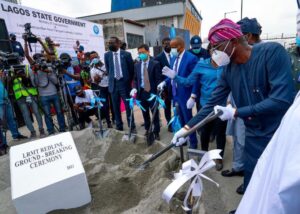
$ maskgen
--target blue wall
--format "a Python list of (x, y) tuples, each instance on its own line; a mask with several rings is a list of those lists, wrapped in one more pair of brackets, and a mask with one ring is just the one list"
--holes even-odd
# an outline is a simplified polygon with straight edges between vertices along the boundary
[(137, 8), (141, 7), (142, 3), (141, 5), (141, 0), (112, 0), (111, 3), (111, 12), (120, 11), (130, 9)]

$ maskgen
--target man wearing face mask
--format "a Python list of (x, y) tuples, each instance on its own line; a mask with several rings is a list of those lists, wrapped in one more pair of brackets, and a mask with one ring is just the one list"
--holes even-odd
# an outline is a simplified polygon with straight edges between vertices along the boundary
[(257, 44), (261, 42), (261, 40), (260, 36), (262, 32), (262, 28), (256, 18), (248, 19), (250, 18), (246, 17), (236, 23), (240, 25), (242, 33), (244, 34), (246, 38), (249, 45), (253, 45)]
[[(126, 108), (127, 122), (129, 127), (130, 123), (131, 109), (130, 111), (129, 102), (125, 100), (130, 98), (131, 83), (133, 79), (134, 73), (134, 63), (132, 57), (130, 53), (120, 49), (120, 40), (116, 37), (111, 37), (109, 41), (109, 51), (105, 55), (105, 61), (106, 71), (108, 72), (109, 82), (109, 92), (111, 93), (112, 97), (113, 106), (117, 130), (123, 130), (123, 124), (121, 116), (120, 107), (120, 101), (122, 97), (124, 103)], [(132, 125), (131, 127), (133, 132), (136, 132), (134, 120), (134, 116), (132, 119)]]
[[(145, 124), (146, 131), (145, 136), (149, 135), (150, 121), (150, 108), (153, 114), (153, 106), (155, 102), (155, 99), (150, 102), (148, 100), (151, 96), (151, 94), (157, 94), (157, 85), (163, 80), (161, 70), (160, 63), (152, 58), (150, 56), (149, 45), (144, 44), (138, 47), (139, 58), (142, 60), (139, 63), (135, 64), (135, 72), (133, 88), (130, 93), (131, 97), (137, 96), (140, 101), (141, 99), (141, 105), (146, 109), (142, 112)], [(154, 136), (156, 140), (160, 140), (159, 134), (160, 130), (159, 117), (158, 111), (154, 117)]]
[(14, 52), (18, 53), (21, 58), (24, 58), (25, 54), (24, 56), (24, 50), (21, 44), (21, 43), (16, 40), (16, 35), (12, 33), (10, 35), (10, 39), (13, 51)]
[[(184, 139), (179, 139), (180, 136), (200, 121), (204, 119), (210, 112), (220, 110), (224, 113), (220, 116), (220, 120), (226, 120), (233, 119), (238, 117), (243, 119), (246, 127), (246, 132), (244, 158), (245, 167), (244, 172), (244, 188), (246, 189), (257, 161), (278, 127), (283, 116), (293, 101), (294, 95), (294, 89), (292, 81), (290, 60), (286, 51), (280, 44), (271, 42), (258, 44), (253, 47), (249, 46), (242, 33), (239, 25), (228, 19), (223, 19), (218, 24), (211, 28), (208, 37), (213, 49), (212, 58), (218, 66), (226, 66), (223, 72), (220, 80), (211, 97), (206, 104), (197, 115), (193, 118), (179, 131), (175, 135), (173, 139), (173, 143), (179, 145), (184, 142)], [(221, 106), (226, 100), (231, 91), (237, 107), (235, 109), (230, 105), (225, 107)]]
[[(233, 157), (232, 170), (226, 170), (222, 172), (222, 176), (229, 177), (243, 175), (244, 167), (244, 156), (245, 134), (245, 126), (243, 121), (241, 118), (237, 118), (233, 120), (228, 120), (227, 129), (227, 135), (231, 135), (233, 138)], [(240, 25), (242, 33), (244, 34), (248, 44), (252, 46), (261, 43), (260, 35), (262, 31), (262, 27), (255, 18), (250, 19), (246, 17), (236, 23)], [(244, 189), (243, 184), (241, 184), (236, 191), (239, 194), (244, 194)], [(234, 100), (231, 94), (230, 95), (228, 101), (235, 109), (236, 106)]]
[[(185, 50), (185, 45), (184, 41), (181, 37), (177, 37), (170, 42), (171, 49), (171, 54), (173, 57), (171, 61), (171, 69), (167, 67), (164, 67), (163, 70), (169, 70), (173, 71), (179, 76), (183, 77), (187, 77), (192, 72), (198, 61), (197, 57)], [(172, 89), (173, 101), (174, 107), (177, 102), (179, 106), (179, 114), (182, 125), (189, 121), (192, 117), (192, 111), (190, 107), (190, 103), (195, 103), (195, 99), (196, 95), (191, 95), (194, 97), (190, 97), (192, 90), (197, 90), (197, 83), (190, 87), (186, 87), (179, 85), (175, 82), (168, 78), (157, 86), (161, 90), (167, 85), (171, 84)], [(197, 140), (195, 132), (194, 134), (190, 135), (190, 148), (197, 149)]]
[[(170, 55), (171, 50), (170, 41), (171, 41), (170, 38), (167, 37), (162, 40), (162, 45), (163, 51), (154, 59), (159, 62), (161, 67), (162, 68), (166, 66), (170, 68), (171, 53)], [(171, 110), (172, 92), (172, 88), (170, 84), (169, 86), (165, 88), (163, 93), (163, 97), (166, 107), (164, 110), (165, 114), (165, 117), (167, 121), (168, 124), (171, 119)], [(171, 132), (172, 132), (172, 127), (170, 126), (168, 126), (168, 131)], [(163, 77), (166, 78), (166, 76)]]
[(200, 36), (196, 35), (192, 37), (190, 41), (191, 49), (190, 48), (189, 52), (195, 55), (199, 60), (201, 59), (205, 59), (210, 58), (210, 56), (207, 50), (203, 48), (202, 47), (202, 40)]

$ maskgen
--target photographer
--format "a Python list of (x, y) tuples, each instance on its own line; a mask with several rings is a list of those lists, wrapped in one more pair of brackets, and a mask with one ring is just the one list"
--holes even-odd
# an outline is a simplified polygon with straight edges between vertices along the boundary
[(85, 122), (89, 123), (88, 124), (88, 128), (92, 128), (93, 126), (92, 119), (91, 121), (90, 116), (95, 115), (96, 115), (96, 109), (91, 106), (92, 98), (93, 100), (94, 96), (93, 91), (89, 89), (85, 90), (80, 86), (76, 86), (75, 88), (76, 92), (76, 97), (74, 107), (74, 109), (78, 112), (79, 116), (80, 127), (83, 128), (85, 127)]
[(37, 40), (42, 46), (44, 51), (45, 51), (45, 56), (48, 62), (52, 62), (58, 59), (58, 51), (57, 53), (56, 47), (59, 47), (60, 45), (56, 43), (54, 43), (52, 39), (49, 37), (47, 37), (46, 36), (44, 44), (41, 39), (41, 38), (38, 37)]
[(22, 59), (21, 61), (25, 60), (24, 59), (24, 50), (21, 44), (21, 43), (16, 40), (16, 35), (12, 33), (8, 36), (10, 36), (10, 40), (12, 47), (14, 53), (18, 53), (20, 58)]
[(31, 80), (33, 85), (38, 88), (39, 96), (40, 100), (42, 104), (45, 115), (45, 119), (47, 130), (49, 135), (54, 134), (54, 126), (53, 121), (51, 115), (51, 103), (54, 107), (56, 112), (57, 118), (59, 125), (59, 131), (64, 133), (65, 129), (65, 123), (64, 116), (61, 109), (59, 95), (58, 97), (57, 89), (56, 85), (58, 84), (58, 80), (56, 75), (51, 67), (52, 65), (47, 64), (45, 59), (42, 54), (35, 54), (32, 59), (29, 54), (28, 47), (28, 43), (25, 39), (25, 55), (27, 59), (30, 63), (32, 67), (33, 73), (31, 76)]
[(107, 122), (107, 124), (108, 128), (112, 128), (111, 119), (110, 121), (109, 105), (109, 101), (108, 82), (108, 77), (107, 72), (106, 72), (104, 63), (99, 60), (98, 58), (94, 58), (91, 63), (91, 68), (92, 66), (90, 73), (91, 73), (92, 85), (92, 90), (98, 90), (100, 91), (100, 95), (99, 97), (103, 98), (107, 101), (103, 103), (104, 115)]
[(2, 155), (6, 152), (7, 144), (5, 136), (3, 134), (3, 130), (6, 126), (7, 125), (12, 135), (13, 139), (27, 139), (27, 137), (20, 134), (18, 130), (18, 126), (15, 120), (11, 103), (8, 97), (8, 95), (7, 91), (3, 82), (5, 81), (4, 74), (2, 70), (0, 68), (0, 79), (1, 77), (0, 84), (0, 124), (1, 128), (0, 133), (1, 140), (0, 145), (0, 155)]
[(76, 125), (78, 123), (77, 118), (77, 116), (73, 108), (73, 104), (75, 100), (76, 95), (75, 91), (75, 87), (81, 85), (80, 80), (80, 67), (78, 66), (72, 66), (72, 62), (71, 64), (72, 59), (70, 55), (66, 53), (62, 53), (60, 56), (60, 59), (63, 65), (63, 69), (62, 67), (59, 72), (64, 75), (63, 76), (63, 80), (64, 78), (66, 88), (65, 88), (64, 92), (66, 95), (68, 103), (71, 108), (71, 112), (72, 116), (75, 121)]
[(32, 121), (30, 117), (30, 113), (28, 108), (29, 106), (32, 110), (36, 118), (39, 127), (39, 131), (41, 136), (45, 134), (43, 126), (42, 117), (39, 111), (37, 103), (33, 101), (38, 99), (37, 98), (38, 93), (36, 87), (35, 89), (31, 83), (30, 76), (32, 72), (28, 65), (22, 67), (18, 67), (14, 69), (14, 74), (12, 78), (12, 86), (15, 98), (20, 109), (26, 125), (28, 129), (31, 133), (31, 138), (35, 138), (36, 136), (36, 132), (33, 126)]

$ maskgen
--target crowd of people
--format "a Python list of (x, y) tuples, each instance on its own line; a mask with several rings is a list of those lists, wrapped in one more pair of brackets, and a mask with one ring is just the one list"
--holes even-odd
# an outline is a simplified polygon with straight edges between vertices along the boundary
[[(145, 132), (145, 136), (149, 135), (152, 111), (155, 100), (150, 97), (161, 92), (165, 104), (164, 115), (154, 114), (153, 131), (156, 140), (160, 140), (160, 120), (165, 119), (169, 125), (175, 105), (180, 124), (179, 131), (168, 125), (168, 132), (175, 132), (172, 141), (177, 146), (185, 145), (188, 139), (190, 148), (197, 149), (199, 143), (195, 132), (187, 138), (180, 137), (214, 110), (224, 112), (219, 118), (201, 128), (200, 133), (201, 150), (208, 151), (210, 141), (215, 137), (217, 149), (222, 149), (221, 155), (223, 158), (226, 142), (226, 135), (233, 135), (233, 158), (232, 169), (221, 171), (224, 177), (244, 176), (244, 182), (237, 189), (238, 194), (243, 194), (248, 185), (257, 161), (275, 132), (283, 116), (291, 104), (295, 95), (294, 84), (291, 69), (291, 61), (285, 49), (279, 44), (271, 42), (264, 42), (259, 38), (263, 28), (256, 19), (245, 18), (236, 23), (228, 19), (223, 19), (210, 30), (208, 38), (209, 44), (205, 50), (200, 36), (193, 36), (187, 45), (181, 37), (165, 38), (161, 41), (163, 51), (155, 57), (151, 56), (149, 46), (141, 43), (138, 48), (138, 60), (134, 60), (124, 44), (116, 37), (110, 37), (107, 50), (102, 60), (96, 51), (86, 52), (78, 40), (74, 46), (77, 57), (77, 65), (73, 65), (71, 56), (66, 53), (58, 54), (57, 45), (48, 37), (43, 41), (38, 37), (38, 41), (43, 48), (43, 53), (36, 53), (31, 57), (28, 48), (28, 41), (24, 40), (24, 50), (15, 35), (11, 35), (14, 50), (22, 58), (26, 58), (30, 65), (14, 70), (14, 75), (9, 77), (11, 87), (7, 88), (4, 72), (0, 73), (2, 80), (0, 84), (0, 119), (6, 123), (14, 139), (27, 138), (19, 132), (10, 99), (12, 94), (22, 113), (25, 123), (33, 138), (37, 137), (36, 130), (32, 124), (31, 111), (37, 122), (40, 136), (46, 135), (43, 123), (44, 118), (48, 135), (54, 134), (56, 129), (60, 132), (65, 132), (69, 126), (78, 125), (81, 129), (93, 126), (92, 115), (98, 117), (97, 109), (92, 105), (96, 96), (106, 100), (101, 109), (108, 128), (114, 128), (123, 132), (123, 123), (121, 115), (121, 99), (125, 104), (127, 123), (132, 132), (136, 134), (136, 126), (128, 99), (133, 98), (141, 101)], [(5, 154), (7, 147), (6, 138), (1, 131), (1, 154)], [(222, 160), (216, 160), (216, 167), (219, 171), (223, 169)], [(61, 67), (49, 66), (59, 59), (63, 62)], [(66, 111), (70, 112), (72, 123), (66, 124)], [(58, 126), (53, 122), (53, 107), (57, 118)], [(198, 113), (193, 116), (193, 107), (196, 106)], [(189, 44), (191, 49), (185, 50)]]

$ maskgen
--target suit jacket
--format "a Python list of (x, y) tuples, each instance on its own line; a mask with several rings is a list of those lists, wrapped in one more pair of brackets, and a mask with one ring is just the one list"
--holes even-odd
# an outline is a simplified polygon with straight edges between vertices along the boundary
[[(150, 86), (151, 88), (150, 93), (152, 93), (156, 94), (157, 92), (157, 85), (163, 80), (160, 63), (157, 61), (151, 58), (148, 65), (148, 71)], [(134, 77), (134, 89), (135, 87), (138, 91), (138, 94), (141, 90), (141, 81), (142, 83), (141, 71), (142, 63), (144, 62), (139, 62), (135, 64), (134, 69), (135, 76)]]
[[(198, 58), (189, 52), (187, 51), (186, 50), (184, 54), (182, 57), (178, 70), (178, 75), (182, 77), (188, 77), (192, 72), (198, 61)], [(189, 98), (190, 98), (192, 91), (198, 91), (197, 86), (200, 86), (196, 83), (191, 87), (186, 87), (183, 85), (181, 85), (177, 84), (177, 88), (176, 97), (178, 98), (177, 101), (183, 105), (186, 106), (186, 103)], [(171, 57), (171, 70), (176, 60), (176, 59), (174, 56), (172, 59)], [(168, 78), (166, 81), (168, 85), (171, 85), (171, 80)]]
[[(134, 63), (131, 55), (129, 52), (122, 50), (120, 50), (120, 62), (122, 70), (123, 75), (123, 79), (125, 83), (129, 90), (131, 88), (131, 84), (134, 76)], [(108, 72), (109, 84), (109, 91), (111, 94), (114, 90), (115, 71), (114, 64), (114, 58), (113, 53), (114, 52), (110, 51), (104, 54), (106, 55), (104, 56), (106, 71)]]

